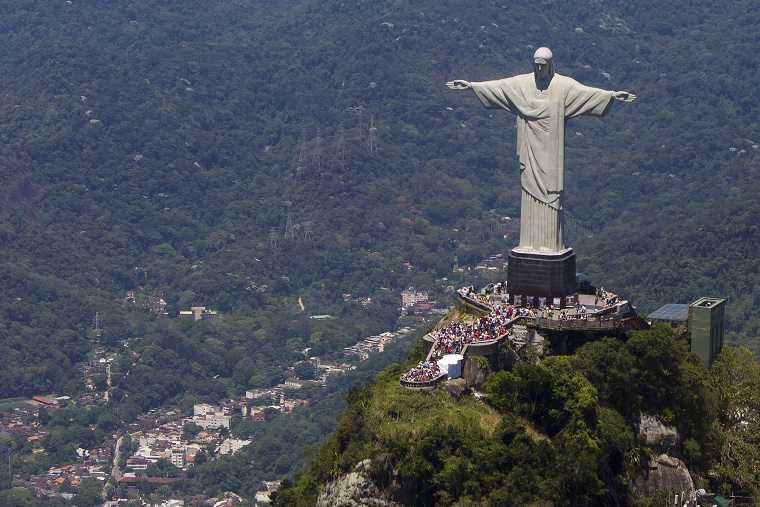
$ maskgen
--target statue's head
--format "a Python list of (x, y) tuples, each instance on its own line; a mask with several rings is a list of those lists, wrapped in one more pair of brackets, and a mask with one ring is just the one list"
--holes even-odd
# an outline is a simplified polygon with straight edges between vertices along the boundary
[(546, 47), (541, 47), (536, 50), (533, 57), (534, 69), (534, 73), (538, 79), (545, 80), (543, 79), (551, 78), (554, 74), (553, 55), (550, 49)]

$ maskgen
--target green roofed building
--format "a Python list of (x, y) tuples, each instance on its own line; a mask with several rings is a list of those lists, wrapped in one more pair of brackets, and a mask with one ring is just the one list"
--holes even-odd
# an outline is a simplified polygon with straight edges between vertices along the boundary
[(691, 352), (696, 353), (705, 366), (709, 366), (721, 350), (724, 342), (724, 321), (725, 299), (709, 298), (704, 297), (690, 304), (668, 304), (647, 316), (650, 321), (668, 322), (675, 326), (684, 325), (684, 336), (689, 340)]
[(691, 337), (691, 351), (697, 354), (705, 365), (709, 366), (721, 350), (724, 342), (724, 325), (725, 299), (707, 298), (702, 298), (689, 305), (688, 327)]

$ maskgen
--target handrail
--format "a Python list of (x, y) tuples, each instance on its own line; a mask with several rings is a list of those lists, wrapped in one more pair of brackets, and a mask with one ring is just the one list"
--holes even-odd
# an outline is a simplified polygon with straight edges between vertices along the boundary
[(556, 330), (612, 330), (620, 327), (620, 321), (616, 320), (600, 320), (596, 318), (582, 319), (557, 320), (540, 317), (530, 317), (520, 316), (520, 323), (524, 325)]
[(475, 307), (476, 309), (490, 313), (492, 310), (492, 308), (486, 304), (464, 295), (460, 291), (456, 291), (457, 295), (457, 298), (461, 300), (465, 304)]
[(403, 387), (414, 388), (430, 388), (435, 387), (436, 384), (443, 379), (446, 375), (445, 373), (441, 373), (439, 376), (433, 379), (425, 381), (414, 381), (410, 380), (400, 379), (400, 383)]

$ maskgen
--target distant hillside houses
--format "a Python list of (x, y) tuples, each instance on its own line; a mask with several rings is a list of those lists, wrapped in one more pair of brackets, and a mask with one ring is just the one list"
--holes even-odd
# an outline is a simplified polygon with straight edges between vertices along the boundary
[(428, 301), (428, 291), (416, 291), (413, 287), (409, 287), (409, 288), (401, 293), (402, 299), (402, 308), (407, 308), (419, 303)]
[(156, 315), (165, 315), (169, 313), (166, 311), (167, 303), (162, 297), (150, 295), (148, 301), (148, 307), (150, 312)]
[(358, 297), (354, 298), (350, 293), (343, 293), (343, 301), (347, 303), (354, 303), (359, 304), (365, 309), (370, 306), (372, 302), (371, 298), (367, 297)]
[(195, 455), (211, 442), (219, 438), (217, 434), (202, 431), (194, 438), (193, 442), (188, 442), (182, 439), (182, 427), (177, 421), (164, 424), (158, 427), (130, 434), (132, 439), (139, 441), (139, 446), (133, 455), (126, 460), (125, 477), (133, 476), (135, 472), (147, 469), (150, 465), (162, 460), (168, 461), (182, 470), (194, 465)]
[(264, 399), (269, 400), (271, 404), (248, 407), (243, 405), (242, 412), (244, 417), (250, 417), (251, 420), (258, 422), (264, 422), (266, 418), (265, 409), (274, 410), (281, 413), (288, 413), (298, 406), (307, 406), (309, 401), (300, 399), (290, 400), (285, 400), (285, 391), (288, 389), (292, 390), (298, 389), (304, 385), (323, 385), (322, 383), (313, 381), (302, 381), (295, 379), (290, 379), (289, 383), (280, 384), (272, 388), (259, 388), (246, 391), (246, 399), (251, 400), (260, 400)]
[(478, 262), (475, 267), (476, 270), (487, 271), (497, 271), (501, 270), (506, 269), (507, 263), (504, 259), (502, 254), (495, 254), (487, 257)]
[[(265, 406), (284, 412), (288, 412), (293, 402), (285, 399), (285, 393), (286, 389), (297, 389), (305, 385), (324, 385), (317, 381), (304, 381), (292, 378), (285, 382), (271, 388), (257, 388), (246, 391), (246, 399), (251, 400), (260, 400), (263, 398), (270, 400), (273, 404)], [(249, 415), (245, 411), (247, 407), (243, 407), (244, 412), (244, 416)], [(252, 416), (255, 411), (253, 407), (250, 410)]]
[(224, 428), (228, 430), (230, 429), (230, 425), (231, 417), (229, 413), (225, 414), (223, 409), (207, 404), (196, 404), (194, 407), (194, 414), (192, 418), (188, 419), (183, 419), (182, 423), (193, 423), (205, 429), (211, 429)]
[(402, 293), (402, 305), (399, 309), (399, 314), (403, 316), (420, 315), (427, 315), (438, 314), (445, 315), (448, 309), (436, 309), (436, 301), (430, 301), (429, 296), (427, 291), (417, 291), (411, 287)]
[(284, 391), (273, 388), (254, 388), (256, 389), (247, 390), (245, 394), (246, 399), (253, 399), (268, 398), (275, 402), (279, 400), (280, 404), (284, 402)]
[(400, 309), (399, 314), (403, 316), (417, 316), (430, 315), (445, 315), (450, 310), (447, 308), (436, 308), (436, 301), (429, 301), (427, 302), (419, 302), (409, 307)]
[[(147, 296), (147, 303), (144, 304), (150, 312), (156, 315), (165, 315), (169, 313), (166, 310), (167, 304), (164, 297), (152, 294)], [(144, 300), (144, 296), (138, 296), (137, 291), (131, 290), (126, 292), (124, 297), (121, 301), (121, 305), (131, 304), (135, 305), (138, 303), (138, 299)]]
[(206, 307), (199, 306), (195, 306), (188, 310), (180, 310), (179, 313), (180, 316), (192, 316), (194, 321), (213, 319), (218, 317), (218, 311), (216, 310), (207, 309)]
[(219, 447), (220, 454), (233, 454), (244, 447), (252, 442), (251, 440), (244, 440), (240, 439), (228, 438), (221, 443)]
[(126, 459), (126, 470), (131, 471), (145, 470), (151, 465), (161, 460), (165, 460), (182, 469), (192, 465), (195, 454), (202, 448), (197, 444), (188, 444), (180, 439), (182, 433), (177, 426), (167, 426), (148, 430), (138, 435), (133, 434), (133, 438), (139, 436), (139, 447), (132, 457)]
[(386, 332), (379, 335), (371, 336), (353, 345), (343, 349), (344, 354), (358, 356), (360, 361), (366, 360), (370, 355), (383, 352), (385, 346), (391, 343), (395, 340), (409, 333), (412, 329), (405, 327), (393, 332)]
[(324, 384), (318, 381), (312, 380), (303, 380), (295, 378), (287, 378), (283, 384), (278, 384), (277, 387), (281, 387), (285, 389), (299, 389), (305, 386), (310, 385), (319, 386), (323, 386)]
[(326, 381), (326, 378), (332, 375), (342, 374), (343, 373), (355, 369), (355, 366), (347, 363), (340, 363), (319, 358), (320, 357), (311, 357), (310, 362), (315, 365), (319, 377), (322, 381)]

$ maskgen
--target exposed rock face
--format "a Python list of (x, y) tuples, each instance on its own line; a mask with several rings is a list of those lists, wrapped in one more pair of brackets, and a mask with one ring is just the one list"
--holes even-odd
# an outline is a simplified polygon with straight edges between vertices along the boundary
[(646, 446), (655, 453), (658, 457), (650, 459), (634, 481), (632, 491), (635, 498), (648, 497), (663, 491), (685, 493), (691, 498), (694, 493), (694, 486), (689, 472), (681, 460), (672, 456), (680, 450), (681, 438), (677, 431), (674, 427), (663, 424), (657, 417), (649, 415), (642, 415), (638, 426), (639, 438), (643, 437)]
[(480, 364), (477, 359), (468, 356), (465, 360), (462, 374), (469, 387), (480, 387), (485, 382), (486, 376), (486, 372), (481, 369)]
[(681, 439), (675, 427), (664, 425), (657, 417), (650, 415), (642, 414), (638, 427), (639, 434), (646, 437), (645, 445), (659, 454), (668, 454), (673, 455), (677, 453), (680, 448), (681, 443)]
[(662, 454), (658, 458), (654, 458), (649, 461), (646, 468), (636, 479), (633, 488), (635, 498), (647, 497), (663, 491), (685, 493), (687, 498), (692, 498), (695, 491), (691, 477), (683, 462), (678, 459)]
[(466, 380), (461, 378), (449, 380), (444, 383), (443, 388), (445, 392), (446, 392), (455, 398), (459, 398), (464, 394), (468, 392), (468, 386)]
[(517, 352), (514, 347), (510, 345), (509, 340), (505, 340), (504, 345), (499, 349), (498, 362), (499, 370), (506, 370), (511, 371), (516, 364), (521, 360)]
[(368, 476), (370, 460), (364, 460), (355, 467), (355, 471), (340, 477), (325, 485), (318, 497), (316, 507), (398, 507), (398, 505), (386, 498)]

